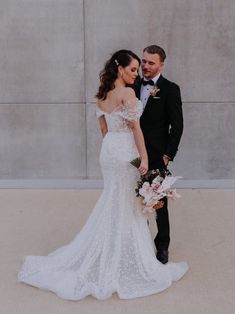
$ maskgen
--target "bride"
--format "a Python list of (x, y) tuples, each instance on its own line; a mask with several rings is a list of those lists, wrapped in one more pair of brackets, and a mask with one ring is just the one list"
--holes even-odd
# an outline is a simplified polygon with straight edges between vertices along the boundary
[(136, 98), (133, 90), (125, 85), (133, 84), (138, 74), (140, 60), (133, 52), (126, 50), (119, 50), (107, 62), (100, 76), (100, 85), (97, 95), (97, 107), (96, 111), (103, 139), (100, 156), (100, 161), (104, 182), (104, 189), (86, 223), (74, 239), (69, 244), (58, 249), (46, 256), (27, 256), (18, 277), (20, 281), (39, 288), (52, 291), (63, 299), (78, 300), (90, 295), (98, 299), (105, 299), (111, 297), (116, 291), (121, 299), (129, 299), (157, 293), (169, 287), (173, 281), (180, 279), (186, 272), (188, 267), (186, 262), (161, 264), (156, 258), (146, 218), (141, 211), (141, 206), (135, 195), (134, 189), (138, 178), (138, 172), (129, 162), (139, 155), (142, 159), (138, 170), (142, 174), (146, 174), (148, 167), (148, 159), (139, 122), (139, 118), (141, 114), (141, 104)]

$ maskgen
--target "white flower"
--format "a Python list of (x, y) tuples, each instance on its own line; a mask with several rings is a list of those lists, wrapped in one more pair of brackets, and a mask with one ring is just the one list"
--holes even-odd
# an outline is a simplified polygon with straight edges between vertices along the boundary
[(144, 202), (147, 203), (148, 203), (151, 198), (152, 198), (153, 194), (153, 190), (149, 183), (150, 182), (144, 182), (144, 183), (142, 187), (141, 189), (140, 187), (139, 194), (144, 198)]
[(155, 95), (156, 97), (156, 95), (160, 90), (156, 85), (154, 86), (153, 87), (150, 92), (150, 95), (154, 97)]
[(176, 189), (172, 190), (167, 194), (167, 197), (173, 200), (177, 200), (176, 199), (181, 197), (181, 195), (176, 192)]
[(170, 190), (171, 185), (175, 183), (174, 182), (178, 179), (182, 177), (176, 176), (177, 177), (170, 176), (166, 176), (158, 190), (158, 192), (163, 192), (168, 190), (169, 188)]
[[(161, 200), (166, 197), (170, 199), (175, 200), (180, 197), (181, 197), (176, 191), (171, 189), (172, 184), (181, 177), (177, 176), (176, 177), (170, 176), (168, 171), (162, 173), (157, 169), (153, 170), (150, 170), (145, 176), (141, 176), (140, 180), (138, 182), (138, 186), (136, 190), (137, 196), (141, 197), (143, 206), (143, 213), (148, 214), (152, 213), (156, 213), (158, 209), (162, 207), (162, 203), (165, 204)], [(160, 201), (161, 204), (157, 205)], [(165, 175), (165, 178), (162, 176)]]

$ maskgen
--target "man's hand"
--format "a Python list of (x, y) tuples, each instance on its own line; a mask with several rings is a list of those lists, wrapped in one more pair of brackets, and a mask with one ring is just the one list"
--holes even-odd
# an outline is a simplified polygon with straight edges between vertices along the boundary
[(167, 155), (163, 155), (163, 160), (166, 167), (167, 167), (170, 159)]

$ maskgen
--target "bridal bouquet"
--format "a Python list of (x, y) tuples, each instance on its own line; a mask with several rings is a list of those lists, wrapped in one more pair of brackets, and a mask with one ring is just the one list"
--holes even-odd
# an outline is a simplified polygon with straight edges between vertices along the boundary
[[(139, 180), (137, 182), (137, 186), (135, 190), (136, 192), (136, 196), (141, 198), (144, 206), (143, 209), (143, 213), (147, 214), (150, 213), (155, 213), (157, 209), (162, 207), (165, 202), (161, 201), (164, 197), (174, 200), (181, 196), (176, 192), (176, 189), (171, 189), (172, 184), (178, 179), (182, 177), (178, 177), (180, 176), (173, 177), (169, 170), (162, 170), (156, 169), (154, 170), (149, 170), (145, 175), (141, 175)], [(140, 164), (140, 158), (136, 158), (130, 162), (134, 167), (138, 168)]]

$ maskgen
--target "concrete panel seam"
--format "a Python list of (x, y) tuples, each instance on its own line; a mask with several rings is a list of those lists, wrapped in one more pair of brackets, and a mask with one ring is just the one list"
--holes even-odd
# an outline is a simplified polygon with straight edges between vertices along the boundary
[(87, 157), (88, 153), (87, 135), (87, 103), (86, 84), (86, 33), (85, 16), (86, 18), (85, 5), (85, 0), (83, 0), (83, 4), (82, 2), (83, 8), (83, 49), (84, 67), (84, 71), (83, 69), (84, 77), (83, 82), (84, 86), (83, 87), (84, 93), (84, 97), (85, 109), (84, 107), (85, 115), (85, 155), (85, 174), (87, 179), (88, 173), (88, 166)]
[[(0, 180), (0, 188), (3, 189), (103, 189), (103, 180), (99, 179), (95, 180), (89, 179), (77, 179), (71, 180), (61, 179), (41, 180), (20, 179), (16, 180)], [(226, 180), (180, 180), (175, 184), (175, 188), (182, 189), (235, 189), (235, 179), (228, 179)]]

